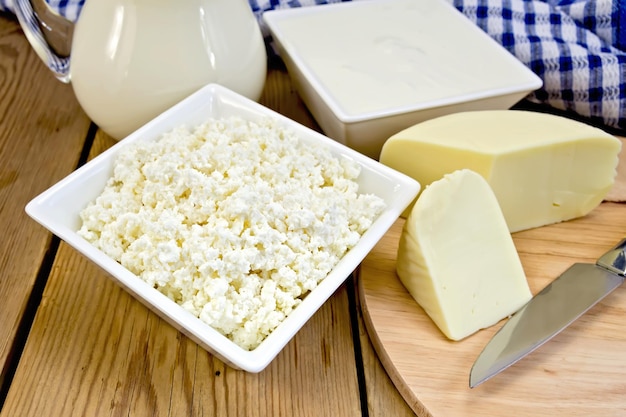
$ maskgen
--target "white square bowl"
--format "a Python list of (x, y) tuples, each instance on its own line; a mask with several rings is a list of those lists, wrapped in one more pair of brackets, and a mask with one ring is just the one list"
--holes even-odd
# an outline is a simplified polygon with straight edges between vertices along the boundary
[[(118, 283), (149, 308), (200, 345), (232, 367), (252, 372), (260, 372), (268, 365), (296, 333), (357, 267), (362, 260), (416, 196), (420, 187), (416, 181), (324, 136), (232, 91), (211, 83), (185, 99), (63, 179), (28, 203), (25, 210), (31, 217), (103, 269)], [(272, 117), (282, 126), (292, 130), (305, 142), (327, 146), (335, 155), (355, 161), (362, 167), (359, 183), (359, 192), (376, 194), (386, 201), (386, 209), (362, 236), (358, 244), (349, 251), (329, 274), (256, 349), (249, 351), (243, 349), (187, 311), (76, 234), (81, 224), (79, 214), (86, 205), (100, 195), (112, 173), (115, 156), (131, 142), (157, 139), (162, 134), (182, 124), (191, 127), (213, 118), (220, 118), (238, 115), (247, 121)]]
[(450, 113), (472, 110), (507, 109), (543, 84), (541, 79), (445, 0), (361, 0), (335, 4), (268, 11), (263, 16), (279, 53), (302, 99), (326, 135), (377, 160), (383, 144), (391, 135), (416, 123)]

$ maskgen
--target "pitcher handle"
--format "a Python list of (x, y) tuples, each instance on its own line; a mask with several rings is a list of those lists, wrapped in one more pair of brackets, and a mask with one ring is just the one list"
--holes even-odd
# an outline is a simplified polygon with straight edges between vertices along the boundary
[[(31, 3), (31, 0), (14, 0), (15, 14), (26, 37), (37, 54), (40, 58), (54, 74), (57, 79), (66, 83), (70, 83), (69, 62), (69, 51), (73, 29), (73, 22), (55, 14), (50, 10), (44, 0), (33, 0), (40, 3)], [(50, 45), (55, 43), (55, 49)]]

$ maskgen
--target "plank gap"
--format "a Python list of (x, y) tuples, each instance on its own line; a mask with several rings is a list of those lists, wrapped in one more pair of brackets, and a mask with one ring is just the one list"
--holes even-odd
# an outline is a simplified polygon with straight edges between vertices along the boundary
[(350, 318), (352, 335), (354, 350), (358, 385), (361, 411), (362, 417), (369, 417), (369, 410), (368, 403), (366, 382), (360, 335), (359, 330), (358, 315), (356, 299), (356, 294), (355, 275), (353, 272), (347, 280), (347, 288)]
[(98, 129), (99, 129), (97, 125), (92, 122), (88, 130), (87, 135), (83, 143), (83, 147), (80, 155), (78, 160), (76, 168), (78, 168), (85, 164), (90, 158), (89, 157)]
[(40, 303), (60, 244), (60, 239), (52, 234), (50, 243), (42, 261), (26, 304), (24, 312), (18, 325), (13, 345), (11, 347), (7, 356), (6, 366), (2, 371), (0, 378), (0, 412), (3, 407), (14, 376), (18, 366)]

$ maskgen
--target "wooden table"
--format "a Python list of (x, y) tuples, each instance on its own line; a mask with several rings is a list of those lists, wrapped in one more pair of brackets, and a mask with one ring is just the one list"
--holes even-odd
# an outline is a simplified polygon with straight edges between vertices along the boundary
[[(296, 336), (266, 370), (256, 375), (230, 369), (141, 305), (83, 257), (30, 219), (24, 212), (25, 203), (115, 142), (92, 124), (75, 99), (71, 87), (56, 80), (34, 54), (15, 20), (0, 14), (0, 227), (3, 233), (0, 243), (0, 417), (55, 416), (267, 416), (413, 416), (412, 412), (388, 378), (372, 348), (363, 325), (353, 279), (349, 279)], [(285, 70), (279, 65), (271, 66), (262, 103), (306, 125), (317, 127), (291, 85)]]
[[(0, 243), (0, 417), (109, 416), (395, 416), (399, 417), (415, 415), (385, 373), (366, 332), (354, 277), (349, 278), (262, 373), (251, 374), (229, 368), (170, 326), (112, 282), (106, 274), (25, 215), (25, 203), (116, 142), (93, 125), (75, 100), (71, 87), (57, 81), (35, 55), (15, 20), (0, 13), (0, 226), (4, 236)], [(261, 103), (305, 125), (319, 129), (294, 90), (281, 63), (272, 61)]]

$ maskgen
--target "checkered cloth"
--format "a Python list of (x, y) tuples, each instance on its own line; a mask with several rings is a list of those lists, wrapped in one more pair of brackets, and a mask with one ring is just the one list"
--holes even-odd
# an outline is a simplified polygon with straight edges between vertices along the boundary
[(595, 123), (626, 130), (626, 2), (622, 0), (548, 0), (544, 1), (530, 0), (452, 0), (455, 6), (499, 43), (542, 78), (545, 85), (527, 98), (532, 102), (546, 104), (558, 109), (575, 113), (591, 119)]
[[(56, 11), (62, 16), (72, 21), (76, 20), (85, 1), (86, 0), (45, 0), (51, 8)], [(19, 0), (0, 0), (0, 11), (4, 11), (15, 12), (16, 4)]]
[[(587, 118), (594, 123), (621, 130), (626, 130), (626, 0), (447, 0), (483, 30), (542, 78), (544, 86), (527, 97), (530, 102), (542, 104)], [(249, 0), (250, 6), (258, 20), (264, 35), (269, 42), (269, 33), (262, 19), (263, 12), (274, 9), (312, 6), (321, 4), (336, 3), (343, 0)], [(47, 0), (50, 5), (72, 21), (76, 19), (85, 0)], [(0, 10), (13, 11), (16, 3), (24, 3), (26, 0), (0, 0)]]

